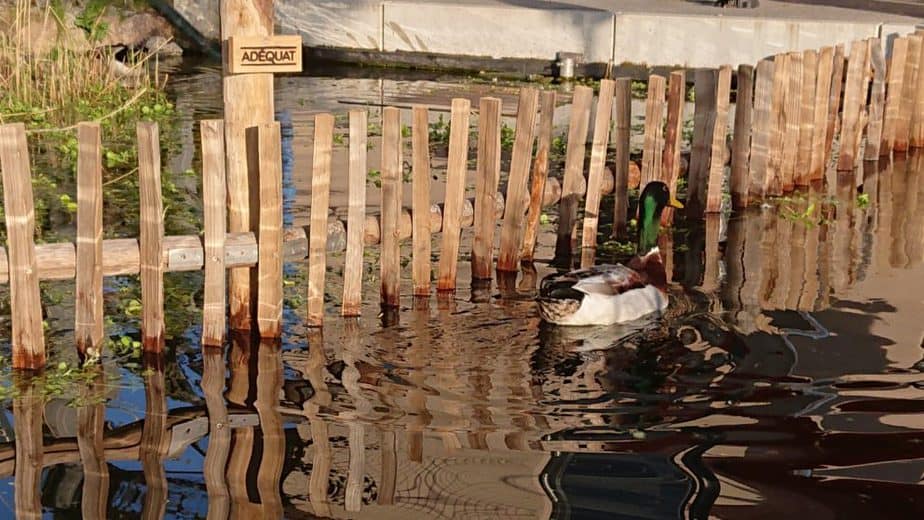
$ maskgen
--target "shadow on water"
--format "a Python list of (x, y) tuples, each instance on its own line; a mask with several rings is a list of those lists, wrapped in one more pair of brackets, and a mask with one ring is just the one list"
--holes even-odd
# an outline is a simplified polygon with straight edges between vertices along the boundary
[[(3, 516), (66, 518), (242, 518), (792, 518), (910, 518), (924, 509), (924, 405), (922, 324), (924, 281), (924, 155), (867, 168), (860, 197), (852, 177), (834, 178), (828, 192), (815, 189), (728, 218), (716, 217), (662, 239), (672, 283), (671, 306), (663, 320), (627, 326), (572, 329), (542, 325), (530, 296), (549, 267), (540, 261), (516, 278), (507, 277), (426, 301), (407, 298), (399, 312), (381, 316), (373, 295), (357, 320), (336, 319), (337, 303), (331, 300), (324, 331), (306, 328), (298, 293), (304, 286), (288, 287), (283, 341), (263, 343), (246, 335), (231, 335), (225, 349), (200, 350), (195, 317), (184, 334), (171, 340), (168, 358), (148, 360), (132, 371), (107, 358), (69, 403), (41, 392), (48, 379), (22, 379), (0, 418), (0, 476), (9, 484), (0, 488)], [(288, 265), (287, 277), (301, 276), (304, 266)]]

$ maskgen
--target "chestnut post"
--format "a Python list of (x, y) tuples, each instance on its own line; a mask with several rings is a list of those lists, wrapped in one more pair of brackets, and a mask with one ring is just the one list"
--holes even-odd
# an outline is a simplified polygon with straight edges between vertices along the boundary
[(344, 282), (342, 306), (342, 315), (346, 317), (355, 317), (361, 315), (361, 306), (363, 263), (363, 223), (365, 218), (367, 161), (367, 142), (368, 116), (366, 110), (351, 110), (349, 114), (349, 155), (347, 241), (344, 268)]
[[(501, 147), (501, 113), (502, 103), (499, 98), (485, 97), (479, 100), (479, 121), (474, 214), (474, 239), (472, 247), (471, 259), (472, 278), (478, 280), (491, 279), (496, 221), (494, 217), (497, 191), (500, 175)], [(521, 131), (518, 114), (517, 132)]]
[(224, 137), (224, 125), (222, 120), (204, 120), (200, 124), (202, 159), (204, 221), (204, 286), (202, 343), (207, 346), (221, 347), (224, 343), (226, 323), (226, 285), (225, 248), (227, 214), (226, 209), (226, 200), (227, 194)]
[(717, 78), (717, 71), (710, 69), (700, 69), (695, 72), (695, 96), (694, 130), (688, 175), (687, 215), (693, 218), (701, 218), (706, 202), (706, 185), (709, 168), (713, 130), (715, 123), (715, 113)]
[[(269, 73), (230, 74), (229, 67), (228, 45), (223, 45), (223, 86), (224, 114), (226, 138), (229, 231), (234, 232), (256, 232), (259, 203), (250, 191), (251, 185), (256, 191), (258, 184), (255, 158), (248, 161), (247, 152), (246, 129), (274, 119), (273, 75)], [(274, 0), (221, 0), (219, 4), (221, 39), (226, 44), (231, 37), (260, 36), (272, 36), (274, 26)], [(251, 286), (251, 269), (246, 267), (231, 269), (229, 285), (229, 310), (231, 327), (237, 330), (249, 330), (252, 326), (253, 301), (256, 288)]]
[(573, 261), (573, 251), (576, 239), (576, 227), (578, 204), (582, 194), (584, 160), (593, 90), (585, 86), (576, 86), (573, 94), (562, 189), (554, 264), (570, 267)]
[(909, 147), (911, 133), (912, 117), (915, 107), (915, 102), (920, 85), (918, 83), (918, 65), (921, 58), (922, 43), (923, 37), (919, 35), (908, 35), (907, 40), (907, 53), (904, 65), (903, 80), (897, 121), (895, 128), (895, 137), (894, 150), (900, 152), (906, 152)]
[(743, 64), (738, 67), (737, 74), (737, 87), (731, 161), (731, 168), (730, 187), (732, 206), (737, 210), (747, 208), (749, 201), (749, 180), (748, 176), (749, 158), (749, 152), (751, 148), (751, 131), (754, 100), (754, 80), (755, 68), (750, 65)]
[[(661, 178), (667, 185), (671, 193), (676, 196), (676, 189), (680, 174), (680, 155), (683, 120), (683, 112), (686, 88), (685, 75), (684, 71), (672, 71), (669, 77), (668, 84), (667, 118), (666, 133), (661, 169)], [(667, 207), (662, 214), (662, 224), (669, 225), (673, 219), (673, 208)]]
[(309, 269), (307, 302), (308, 312), (307, 325), (311, 327), (323, 326), (326, 264), (327, 230), (329, 205), (332, 149), (333, 145), (334, 117), (329, 114), (319, 114), (315, 116), (314, 133), (314, 144), (312, 166), (309, 244)]
[(824, 159), (826, 163), (832, 158), (832, 152), (833, 140), (838, 128), (840, 106), (843, 92), (845, 68), (845, 45), (839, 44), (834, 47), (832, 81), (828, 106), (828, 117), (825, 138), (825, 150)]
[(895, 145), (900, 116), (905, 68), (909, 47), (909, 42), (907, 38), (902, 37), (894, 39), (891, 58), (888, 67), (885, 110), (880, 149), (880, 155), (890, 155)]
[(382, 158), (381, 162), (382, 174), (381, 231), (381, 258), (380, 262), (381, 286), (381, 303), (382, 307), (397, 308), (400, 304), (400, 265), (399, 220), (401, 212), (402, 172), (402, 145), (400, 129), (400, 109), (392, 107), (385, 107), (382, 112)]
[(866, 42), (858, 41), (851, 45), (847, 77), (844, 95), (845, 99), (843, 111), (839, 158), (837, 167), (837, 171), (853, 171), (856, 165), (856, 151), (859, 145), (860, 133), (860, 112), (866, 96), (862, 96), (865, 90), (863, 84), (865, 80), (865, 52), (867, 48)]
[(798, 158), (802, 108), (802, 81), (803, 57), (801, 53), (794, 52), (788, 54), (788, 61), (789, 65), (788, 74), (789, 83), (785, 93), (785, 101), (783, 109), (783, 121), (782, 156), (780, 174), (783, 192), (791, 192), (795, 186), (795, 176)]
[(430, 187), (429, 122), (429, 113), (427, 107), (413, 107), (412, 116), (412, 238), (413, 257), (412, 261), (413, 295), (420, 297), (430, 297), (431, 264), (431, 240)]
[(814, 105), (816, 99), (815, 92), (817, 80), (818, 52), (814, 50), (805, 50), (802, 55), (802, 81), (800, 125), (797, 165), (794, 180), (796, 186), (809, 186), (812, 163), (812, 148), (814, 132), (814, 118), (815, 114)]
[[(595, 115), (593, 140), (590, 163), (583, 225), (581, 267), (585, 268), (593, 266), (595, 259), (602, 182), (611, 123), (614, 98), (615, 82), (604, 78), (600, 84), (598, 99)], [(663, 106), (663, 91), (661, 98)]]
[(827, 118), (834, 64), (834, 47), (823, 47), (818, 54), (813, 120), (813, 132), (811, 150), (812, 148), (809, 178), (810, 182), (819, 181), (823, 179), (827, 164), (825, 153), (825, 146), (827, 126)]
[[(886, 63), (881, 40), (877, 38), (869, 39), (870, 53), (870, 58), (873, 76), (871, 91), (867, 132), (867, 140), (864, 155), (864, 160), (878, 160), (882, 143), (883, 122), (886, 87)], [(924, 88), (918, 90), (924, 93)]]
[(750, 200), (763, 200), (766, 185), (765, 180), (771, 173), (769, 169), (769, 158), (771, 137), (772, 119), (771, 103), (773, 95), (773, 81), (775, 74), (775, 63), (772, 59), (768, 58), (758, 62), (756, 70), (753, 116), (751, 128), (752, 137), (750, 153), (748, 195)]
[(164, 335), (163, 272), (164, 274), (163, 247), (164, 232), (159, 131), (157, 123), (147, 122), (139, 122), (137, 126), (140, 202), (141, 215), (139, 240), (140, 246), (140, 274), (142, 290), (142, 341), (145, 352), (158, 353), (162, 352)]
[(615, 110), (614, 145), (615, 149), (614, 164), (614, 220), (612, 234), (613, 238), (623, 238), (626, 234), (628, 203), (628, 181), (630, 157), (631, 107), (631, 78), (618, 78), (615, 84)]
[[(259, 332), (262, 338), (278, 338), (281, 334), (281, 324), (283, 301), (283, 282), (282, 278), (283, 256), (283, 239), (281, 141), (280, 125), (277, 121), (260, 125), (248, 131), (256, 131), (256, 138), (253, 142), (257, 143), (259, 163), (258, 168), (259, 178), (258, 191), (260, 200), (258, 232), (257, 237), (259, 254), (258, 269), (257, 319)], [(311, 292), (311, 273), (316, 259), (312, 256), (309, 268), (309, 297)], [(316, 156), (314, 166), (318, 168)], [(309, 313), (311, 308), (309, 298)], [(325, 261), (322, 255), (321, 262)]]
[[(506, 207), (501, 228), (500, 247), (497, 266), (498, 271), (507, 272), (517, 272), (519, 267), (519, 254), (521, 249), (525, 215), (528, 201), (528, 179), (533, 149), (538, 108), (538, 91), (534, 88), (523, 88), (520, 92), (518, 107), (516, 135), (512, 154), (506, 194)], [(486, 208), (487, 212), (493, 212), (494, 208)]]
[(656, 180), (661, 180), (661, 167), (664, 137), (663, 136), (665, 101), (665, 77), (657, 75), (650, 75), (648, 82), (645, 119), (644, 143), (641, 172), (640, 190), (643, 190), (647, 183)]
[(470, 100), (457, 98), (452, 100), (450, 127), (450, 136), (446, 186), (439, 267), (438, 285), (437, 289), (441, 292), (453, 292), (456, 288), (458, 257), (460, 242), (466, 173), (467, 169), (470, 107)]
[(726, 138), (728, 123), (728, 111), (730, 99), (730, 89), (732, 68), (727, 65), (721, 66), (718, 73), (715, 108), (715, 120), (713, 126), (712, 142), (708, 181), (706, 194), (707, 198), (705, 210), (708, 213), (717, 213), (721, 210), (722, 190), (725, 168)]
[(103, 334), (102, 237), (102, 183), (101, 138), (100, 125), (96, 123), (79, 123), (77, 127), (78, 147), (77, 182), (77, 219), (75, 337), (78, 350), (82, 356), (87, 355), (89, 349), (100, 350)]
[(39, 273), (34, 241), (34, 204), (25, 127), (20, 123), (0, 125), (0, 167), (2, 178), (9, 261), (10, 300), (12, 324), (13, 368), (36, 370), (45, 366), (45, 349), (39, 283)]
[[(914, 87), (915, 96), (913, 108), (913, 112), (911, 116), (911, 124), (910, 147), (915, 148), (919, 148), (924, 147), (924, 88), (919, 88), (921, 80), (924, 76), (924, 47), (919, 54), (919, 59), (917, 67), (917, 83)], [(922, 31), (916, 31), (916, 35), (921, 35)]]
[(522, 248), (520, 253), (522, 262), (533, 262), (534, 254), (547, 182), (549, 159), (552, 137), (556, 95), (556, 91), (541, 91), (539, 99), (540, 113), (537, 150), (532, 169), (532, 183), (530, 195), (530, 201)]
[(783, 140), (785, 129), (784, 109), (786, 101), (786, 91), (789, 87), (790, 61), (788, 54), (779, 54), (774, 57), (774, 73), (772, 85), (772, 91), (770, 119), (770, 140), (768, 156), (767, 173), (764, 179), (764, 196), (774, 196), (781, 195), (783, 191), (782, 176)]

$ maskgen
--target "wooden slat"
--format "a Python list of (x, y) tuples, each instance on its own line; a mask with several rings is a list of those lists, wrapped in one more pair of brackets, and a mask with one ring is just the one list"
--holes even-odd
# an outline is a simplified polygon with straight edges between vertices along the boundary
[(614, 163), (614, 213), (613, 238), (623, 238), (626, 234), (628, 195), (628, 182), (630, 158), (630, 148), (629, 143), (631, 128), (631, 78), (620, 78), (616, 80), (615, 93), (615, 111), (614, 144), (615, 150)]
[(844, 82), (844, 76), (846, 67), (845, 56), (845, 48), (843, 44), (838, 44), (835, 48), (833, 62), (832, 82), (828, 107), (828, 117), (825, 141), (825, 160), (826, 164), (832, 158), (832, 149), (834, 137), (837, 132), (837, 128), (839, 120), (838, 115), (841, 108), (842, 97)]
[(204, 120), (200, 122), (203, 181), (204, 236), (204, 286), (202, 343), (207, 346), (221, 347), (224, 341), (226, 322), (226, 289), (225, 244), (227, 220), (226, 207), (227, 190), (225, 165), (224, 126), (222, 120)]
[(775, 61), (771, 105), (771, 133), (767, 174), (765, 178), (764, 191), (765, 196), (777, 196), (783, 193), (782, 171), (783, 167), (783, 140), (786, 128), (784, 115), (788, 90), (790, 82), (790, 58), (788, 54), (775, 55)]
[[(479, 100), (479, 123), (475, 194), (474, 221), (474, 239), (472, 247), (472, 279), (491, 279), (494, 253), (494, 239), (496, 224), (494, 217), (497, 189), (500, 177), (501, 145), (501, 117), (502, 99), (486, 97)], [(518, 115), (517, 131), (521, 130), (519, 122), (523, 114)]]
[[(261, 203), (259, 208), (258, 241), (259, 256), (258, 271), (257, 319), (260, 336), (264, 338), (275, 338), (281, 336), (281, 324), (283, 301), (283, 281), (282, 277), (283, 257), (283, 240), (281, 130), (278, 122), (260, 124), (256, 128), (256, 140), (259, 152), (259, 178), (258, 191)], [(309, 316), (311, 312), (311, 282), (309, 281)], [(319, 168), (319, 159), (316, 154), (314, 161), (314, 169)], [(311, 264), (315, 263), (316, 259), (312, 254)], [(309, 265), (309, 280), (313, 265)], [(324, 263), (324, 256), (319, 260)]]
[(882, 142), (883, 122), (885, 106), (886, 78), (886, 63), (880, 38), (873, 38), (869, 40), (871, 66), (873, 75), (869, 108), (869, 116), (867, 130), (867, 138), (864, 156), (865, 160), (878, 160)]
[(730, 91), (732, 68), (728, 65), (720, 67), (717, 82), (715, 110), (715, 121), (713, 125), (713, 133), (711, 141), (711, 155), (707, 188), (707, 199), (705, 211), (709, 213), (717, 213), (721, 210), (722, 188), (725, 175), (725, 154), (727, 149), (726, 140), (728, 121), (728, 111), (730, 99)]
[(549, 159), (552, 137), (556, 96), (556, 91), (550, 90), (540, 92), (539, 102), (540, 110), (537, 150), (532, 169), (532, 179), (529, 208), (521, 253), (521, 260), (525, 262), (532, 262), (537, 238), (548, 174)]
[(737, 74), (737, 87), (731, 161), (730, 191), (733, 208), (737, 210), (747, 208), (749, 201), (749, 180), (748, 176), (749, 160), (749, 151), (751, 147), (751, 133), (754, 99), (754, 66), (743, 64), (738, 67)]
[(75, 337), (78, 350), (82, 355), (86, 355), (88, 349), (99, 350), (103, 336), (102, 240), (102, 184), (101, 141), (100, 126), (96, 123), (79, 123), (77, 130), (78, 139), (77, 196), (78, 203), (77, 218)]
[[(538, 106), (538, 90), (531, 88), (522, 88), (519, 96), (516, 134), (511, 161), (506, 194), (506, 207), (502, 224), (497, 269), (504, 272), (516, 272), (519, 267), (519, 255), (522, 245), (522, 236), (526, 210), (528, 202), (527, 186), (535, 135)], [(488, 212), (494, 208), (487, 208)]]
[(382, 171), (381, 246), (380, 272), (381, 276), (381, 306), (396, 308), (400, 306), (400, 265), (399, 220), (401, 212), (402, 174), (402, 145), (400, 129), (400, 110), (393, 107), (385, 107), (382, 112), (382, 154), (381, 167)]
[(681, 71), (672, 71), (668, 79), (667, 108), (667, 120), (661, 170), (661, 176), (672, 194), (676, 194), (676, 188), (680, 173), (680, 156), (683, 121), (683, 112), (686, 90), (685, 73)]
[(695, 74), (695, 94), (694, 129), (688, 176), (687, 216), (694, 218), (700, 218), (705, 208), (707, 187), (715, 116), (716, 92), (718, 70), (699, 69)]
[(594, 265), (597, 240), (602, 182), (611, 123), (614, 98), (615, 82), (611, 80), (601, 80), (595, 117), (593, 140), (587, 187), (582, 236), (582, 254), (581, 267), (585, 268)]
[(312, 166), (309, 241), (309, 267), (307, 305), (308, 313), (307, 326), (318, 327), (323, 325), (325, 287), (327, 235), (334, 122), (333, 116), (329, 114), (317, 114), (314, 123), (314, 144)]
[(647, 183), (654, 180), (662, 180), (661, 172), (664, 135), (665, 88), (666, 84), (665, 77), (658, 75), (650, 75), (648, 82), (645, 119), (644, 141), (641, 174), (640, 190), (643, 190)]
[[(273, 75), (269, 73), (229, 75), (225, 60), (223, 66), (223, 116), (225, 121), (228, 189), (228, 226), (230, 232), (246, 232), (255, 231), (259, 204), (255, 197), (258, 185), (256, 157), (247, 157), (246, 129), (258, 124), (274, 121), (274, 98)], [(222, 42), (236, 36), (268, 36), (273, 34), (274, 22), (273, 0), (223, 0), (219, 8), (221, 36)], [(229, 300), (230, 326), (237, 330), (249, 330), (252, 325), (253, 301), (257, 289), (251, 287), (251, 271), (248, 267), (231, 270), (229, 282)]]
[[(419, 297), (426, 297), (430, 296), (431, 278), (431, 240), (430, 235), (434, 230), (431, 222), (430, 185), (430, 169), (428, 111), (426, 107), (414, 106), (412, 116), (412, 226), (413, 252), (412, 267), (413, 295)], [(435, 230), (439, 229), (438, 223)]]
[(139, 240), (140, 248), (140, 274), (142, 290), (142, 335), (145, 352), (160, 352), (162, 348), (164, 329), (163, 276), (164, 269), (163, 254), (163, 241), (164, 233), (159, 132), (157, 123), (141, 122), (137, 126), (140, 200), (141, 215)]
[[(13, 428), (16, 441), (14, 487), (15, 517), (23, 519), (42, 519), (42, 480), (44, 452), (43, 443), (43, 400), (34, 380), (20, 385), (18, 396), (13, 399)], [(5, 133), (5, 128), (0, 127), (0, 133)]]
[(363, 237), (366, 200), (367, 144), (368, 115), (365, 110), (351, 110), (349, 114), (349, 156), (347, 242), (344, 264), (344, 283), (341, 315), (348, 317), (359, 316), (361, 312), (362, 296), (363, 257), (364, 246)]
[(443, 221), (438, 280), (438, 292), (453, 292), (456, 288), (457, 270), (465, 186), (465, 180), (467, 169), (468, 151), (470, 100), (457, 98), (452, 100), (452, 109), (450, 127), (450, 137)]
[(827, 124), (828, 105), (830, 101), (830, 94), (833, 70), (834, 47), (824, 47), (819, 51), (816, 79), (813, 119), (813, 133), (811, 147), (811, 154), (809, 182), (819, 181), (823, 178), (827, 163), (825, 155), (825, 144)]
[(888, 66), (885, 109), (880, 150), (880, 155), (890, 155), (895, 145), (900, 116), (905, 68), (909, 47), (909, 39), (901, 37), (893, 40), (892, 53)]
[(764, 197), (766, 185), (765, 179), (771, 173), (769, 169), (769, 158), (772, 123), (771, 103), (773, 95), (773, 87), (775, 63), (770, 58), (759, 61), (756, 70), (751, 150), (750, 156), (748, 193), (751, 200), (760, 200)]
[(593, 91), (590, 87), (578, 86), (574, 89), (572, 100), (564, 174), (560, 204), (555, 260), (556, 264), (570, 267), (573, 261), (573, 249), (576, 238), (576, 226), (578, 206), (582, 193), (584, 159)]
[(907, 37), (907, 51), (902, 78), (902, 87), (898, 115), (895, 128), (895, 135), (894, 150), (898, 152), (905, 152), (909, 149), (913, 113), (917, 96), (917, 91), (921, 89), (918, 80), (918, 65), (921, 58), (922, 41), (924, 41), (924, 37), (917, 35), (911, 35)]
[(782, 157), (780, 173), (783, 192), (793, 191), (795, 184), (795, 177), (799, 152), (799, 142), (801, 127), (802, 103), (802, 53), (790, 53), (788, 58), (789, 66), (788, 73), (789, 83), (786, 91), (783, 115), (784, 122), (782, 144)]
[(45, 349), (39, 288), (39, 276), (33, 235), (35, 226), (32, 184), (25, 130), (23, 124), (9, 124), (0, 126), (0, 169), (2, 173), (4, 207), (9, 255), (10, 302), (12, 318), (13, 367), (23, 369), (39, 369), (45, 365)]
[(170, 434), (167, 428), (168, 410), (167, 406), (165, 377), (162, 357), (158, 356), (157, 360), (147, 367), (149, 374), (145, 379), (144, 387), (145, 401), (145, 419), (143, 425), (139, 453), (146, 489), (143, 502), (141, 518), (145, 520), (161, 519), (165, 516), (168, 497), (168, 484), (164, 462), (170, 445)]
[(854, 171), (856, 158), (855, 154), (859, 142), (860, 132), (860, 113), (866, 98), (862, 98), (865, 67), (865, 54), (867, 47), (866, 42), (854, 42), (851, 47), (845, 91), (844, 95), (845, 99), (843, 113), (839, 156), (837, 170), (842, 171)]
[[(924, 147), (924, 88), (920, 88), (921, 79), (924, 79), (924, 47), (919, 54), (918, 69), (918, 81), (914, 88), (915, 96), (913, 111), (911, 117), (911, 124), (910, 147), (915, 148)], [(916, 31), (916, 34), (922, 35), (922, 31)]]
[(802, 79), (800, 129), (799, 136), (797, 165), (794, 178), (795, 186), (809, 186), (812, 163), (812, 149), (814, 134), (814, 119), (815, 115), (814, 104), (816, 100), (815, 90), (817, 81), (818, 53), (814, 50), (805, 50), (802, 55)]

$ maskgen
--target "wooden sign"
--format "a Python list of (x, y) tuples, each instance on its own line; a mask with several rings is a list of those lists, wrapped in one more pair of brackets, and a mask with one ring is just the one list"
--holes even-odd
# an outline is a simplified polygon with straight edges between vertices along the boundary
[(246, 37), (236, 36), (228, 39), (228, 69), (231, 74), (256, 73), (302, 72), (302, 44), (301, 37), (297, 35), (283, 35), (281, 36), (260, 36)]

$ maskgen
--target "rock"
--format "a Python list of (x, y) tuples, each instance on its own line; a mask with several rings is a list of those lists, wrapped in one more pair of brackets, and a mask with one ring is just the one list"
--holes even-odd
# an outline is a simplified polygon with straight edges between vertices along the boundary
[(111, 46), (124, 45), (131, 48), (141, 48), (151, 37), (160, 36), (166, 38), (172, 38), (173, 32), (171, 25), (164, 19), (155, 13), (145, 12), (121, 18), (116, 14), (107, 14), (103, 19), (108, 25), (108, 29), (99, 45), (104, 46)]
[[(46, 16), (42, 10), (32, 10), (28, 24), (21, 31), (21, 41), (27, 42), (22, 54), (41, 58), (45, 57), (54, 50), (63, 50), (75, 52), (88, 52), (91, 48), (84, 31), (74, 25), (74, 16), (70, 13), (65, 13), (63, 23), (59, 24), (54, 16)], [(4, 25), (14, 17), (14, 12), (0, 9), (0, 25)], [(18, 41), (14, 37), (11, 41)], [(11, 21), (9, 26), (13, 27)]]
[(182, 56), (183, 50), (179, 45), (163, 36), (157, 35), (149, 38), (143, 44), (145, 51), (151, 54), (155, 54), (161, 57), (165, 57)]

